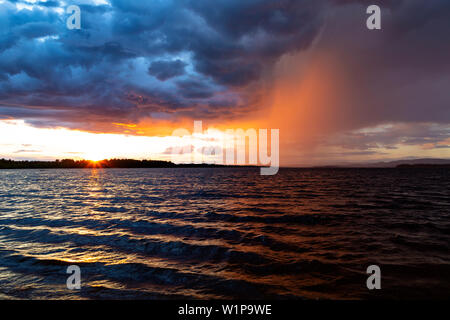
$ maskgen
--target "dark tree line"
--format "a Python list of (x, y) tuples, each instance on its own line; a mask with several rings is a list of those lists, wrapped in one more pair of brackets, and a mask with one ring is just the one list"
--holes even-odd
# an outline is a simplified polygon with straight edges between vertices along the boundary
[(41, 169), (64, 168), (90, 168), (94, 167), (101, 168), (161, 168), (184, 167), (224, 167), (220, 165), (204, 164), (177, 164), (168, 161), (154, 160), (115, 159), (97, 161), (95, 162), (87, 160), (79, 160), (67, 159), (51, 161), (20, 161), (0, 159), (0, 169)]
[(52, 161), (18, 161), (12, 160), (0, 159), (0, 169), (20, 169), (51, 168), (84, 168), (89, 166), (89, 161), (83, 160), (74, 160), (68, 159)]

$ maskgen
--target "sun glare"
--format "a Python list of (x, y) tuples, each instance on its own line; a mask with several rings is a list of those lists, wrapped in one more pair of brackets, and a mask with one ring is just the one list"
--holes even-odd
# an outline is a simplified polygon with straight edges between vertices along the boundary
[(159, 159), (163, 160), (168, 157), (164, 152), (167, 148), (177, 142), (179, 138), (169, 137), (157, 137), (137, 136), (118, 134), (100, 134), (60, 128), (40, 128), (34, 127), (26, 123), (22, 120), (0, 120), (0, 137), (8, 137), (8, 143), (6, 144), (0, 141), (0, 152), (4, 158), (19, 159), (28, 159), (47, 160), (64, 159), (89, 160), (96, 161), (114, 158), (155, 159)]
[(99, 161), (107, 159), (109, 157), (100, 156), (102, 155), (91, 154), (87, 154), (85, 157), (85, 159), (95, 163), (95, 162), (99, 162)]

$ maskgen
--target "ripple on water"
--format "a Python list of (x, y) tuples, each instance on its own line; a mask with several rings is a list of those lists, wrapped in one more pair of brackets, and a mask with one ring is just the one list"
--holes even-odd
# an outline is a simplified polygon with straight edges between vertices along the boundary
[[(258, 170), (245, 168), (193, 169), (0, 170), (0, 298), (66, 298), (89, 299), (117, 298), (164, 299), (199, 298), (367, 298), (365, 267), (371, 264), (380, 264), (388, 281), (383, 282), (383, 295), (388, 298), (427, 297), (447, 298), (450, 287), (450, 222), (449, 170), (345, 169), (282, 169), (274, 179), (260, 176)], [(65, 289), (67, 265), (76, 264), (82, 268), (83, 289), (75, 292)]]

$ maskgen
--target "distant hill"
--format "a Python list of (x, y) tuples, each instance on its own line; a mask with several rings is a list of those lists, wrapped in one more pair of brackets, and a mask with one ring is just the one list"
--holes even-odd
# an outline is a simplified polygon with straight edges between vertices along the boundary
[(450, 163), (450, 159), (426, 158), (420, 159), (408, 159), (388, 161), (373, 162), (361, 163), (349, 163), (327, 166), (320, 166), (326, 168), (385, 168), (408, 167), (429, 167), (442, 166), (447, 167)]
[(395, 167), (407, 165), (409, 166), (424, 165), (445, 165), (450, 164), (450, 159), (425, 158), (421, 158), (423, 159), (400, 160), (381, 162), (377, 162), (369, 164), (364, 165), (366, 166), (371, 167)]
[(396, 168), (449, 168), (450, 170), (450, 164), (403, 164), (396, 166)]

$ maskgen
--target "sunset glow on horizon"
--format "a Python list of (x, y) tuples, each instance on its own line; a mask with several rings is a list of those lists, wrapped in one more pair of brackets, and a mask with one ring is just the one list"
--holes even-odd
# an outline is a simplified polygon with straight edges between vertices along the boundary
[[(213, 128), (205, 129), (204, 133), (200, 135), (192, 133), (192, 128), (183, 129), (193, 134), (180, 137), (176, 136), (142, 136), (113, 133), (94, 133), (63, 128), (39, 128), (31, 126), (20, 120), (0, 120), (0, 136), (6, 136), (11, 135), (7, 143), (0, 143), (0, 153), (2, 158), (17, 160), (43, 160), (47, 161), (59, 159), (89, 160), (96, 162), (101, 160), (117, 158), (119, 159), (156, 160), (174, 161), (177, 163), (188, 162), (193, 158), (203, 156), (201, 149), (226, 145), (222, 131)], [(363, 162), (368, 158), (364, 155), (349, 154), (347, 159), (344, 155), (347, 150), (337, 146), (329, 146), (324, 149), (316, 149), (314, 154), (300, 153), (296, 154), (297, 159), (302, 159), (302, 165), (329, 164), (347, 160), (355, 162), (359, 161)], [(435, 158), (450, 155), (437, 148), (430, 148), (426, 145), (410, 146), (400, 145), (394, 149), (378, 147), (384, 151), (381, 157), (369, 157), (378, 160), (407, 158), (412, 154), (419, 154), (423, 157)], [(192, 145), (192, 150), (175, 156), (171, 155), (171, 148), (185, 148)], [(213, 156), (203, 159), (210, 162), (223, 163), (222, 159)], [(289, 150), (289, 146), (284, 145), (280, 154), (294, 152), (299, 149)], [(319, 158), (314, 158), (315, 154), (321, 157), (328, 155), (328, 162), (324, 162)], [(372, 128), (372, 132), (382, 132), (383, 129)], [(296, 164), (285, 161), (283, 165), (291, 166)], [(364, 133), (370, 135), (371, 130), (367, 129)], [(450, 143), (449, 139), (443, 144)]]

